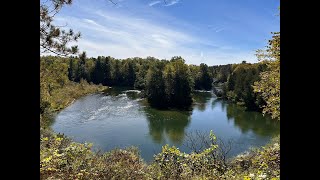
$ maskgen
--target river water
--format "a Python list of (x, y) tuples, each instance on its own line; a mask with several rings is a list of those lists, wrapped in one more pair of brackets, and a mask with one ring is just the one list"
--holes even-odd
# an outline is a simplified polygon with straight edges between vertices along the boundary
[(127, 90), (123, 88), (112, 88), (103, 93), (89, 95), (79, 99), (56, 115), (54, 122), (51, 127), (56, 133), (63, 133), (77, 142), (89, 142), (93, 143), (96, 150), (107, 151), (117, 147), (122, 148), (129, 146), (135, 146), (139, 148), (142, 157), (145, 161), (150, 162), (155, 154), (161, 151), (161, 147), (165, 144), (175, 145), (182, 151), (189, 153), (190, 149), (186, 146), (188, 138), (185, 133), (195, 133), (196, 131), (209, 134), (211, 129), (216, 136), (226, 142), (232, 139), (232, 148), (228, 156), (233, 156), (247, 150), (253, 146), (264, 146), (274, 136), (280, 134), (280, 124), (277, 120), (272, 120), (269, 116), (263, 117), (261, 113), (245, 111), (244, 108), (232, 103), (222, 100), (217, 99), (211, 92), (197, 92), (193, 94), (194, 102), (190, 111), (166, 110), (159, 110), (150, 107), (146, 101), (139, 96), (140, 92), (135, 90)]

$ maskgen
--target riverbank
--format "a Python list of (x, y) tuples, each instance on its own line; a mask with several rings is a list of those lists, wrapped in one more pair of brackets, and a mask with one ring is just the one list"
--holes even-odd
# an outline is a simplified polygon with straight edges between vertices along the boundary
[(115, 149), (102, 154), (92, 151), (92, 144), (86, 144), (76, 143), (64, 136), (52, 133), (42, 133), (40, 141), (40, 171), (41, 179), (113, 179), (206, 179), (279, 179), (279, 168), (277, 168), (280, 163), (280, 145), (279, 138), (273, 141), (264, 148), (259, 148), (238, 156), (225, 162), (212, 158), (211, 154), (219, 154), (218, 147), (209, 149), (196, 154), (194, 153), (186, 154), (173, 147), (167, 147), (162, 150), (150, 164), (145, 163), (141, 157), (137, 148), (132, 147), (124, 149)]
[(40, 127), (43, 128), (47, 128), (51, 123), (53, 114), (58, 113), (58, 112), (72, 104), (75, 100), (79, 98), (92, 93), (105, 91), (105, 90), (109, 88), (110, 87), (99, 85), (97, 85), (91, 84), (85, 81), (82, 81), (78, 83), (77, 83), (69, 81), (61, 88), (56, 89), (50, 93), (50, 96), (48, 96), (44, 99), (42, 100), (43, 104), (39, 103), (44, 107), (39, 108), (43, 108), (42, 113), (40, 111)]
[(91, 150), (92, 144), (83, 144), (72, 142), (67, 138), (61, 135), (54, 135), (52, 136), (45, 136), (40, 139), (40, 175), (41, 179), (243, 179), (247, 180), (260, 179), (270, 179), (275, 180), (280, 179), (280, 144), (279, 137), (274, 140), (268, 145), (240, 155), (228, 162), (224, 163), (219, 159), (214, 159), (217, 147), (215, 145), (200, 153), (195, 153), (187, 154), (180, 152), (178, 148), (165, 146), (161, 152), (155, 156), (155, 160), (151, 164), (147, 164), (140, 158), (138, 149), (133, 147), (122, 149), (115, 149), (103, 154), (99, 153), (95, 153)]

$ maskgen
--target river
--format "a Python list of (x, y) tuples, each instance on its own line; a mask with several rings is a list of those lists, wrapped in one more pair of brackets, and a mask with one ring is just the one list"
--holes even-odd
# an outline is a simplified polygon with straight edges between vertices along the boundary
[(145, 161), (150, 162), (155, 154), (161, 151), (161, 147), (165, 144), (175, 145), (182, 151), (189, 153), (190, 149), (186, 145), (186, 133), (198, 131), (209, 134), (211, 129), (217, 137), (225, 141), (232, 140), (232, 148), (228, 156), (230, 157), (245, 151), (254, 146), (262, 146), (269, 142), (272, 137), (280, 134), (280, 123), (272, 119), (268, 116), (263, 117), (261, 113), (255, 112), (245, 111), (244, 108), (232, 103), (218, 99), (210, 92), (195, 92), (193, 96), (195, 101), (190, 111), (166, 110), (159, 110), (150, 107), (145, 99), (141, 99), (139, 95), (140, 92), (135, 90), (127, 90), (123, 88), (112, 88), (103, 93), (92, 94), (76, 100), (74, 103), (57, 114), (51, 128), (58, 133), (63, 133), (77, 142), (89, 142), (93, 143), (96, 150), (107, 151), (117, 147), (121, 148), (129, 146), (138, 146), (142, 157)]

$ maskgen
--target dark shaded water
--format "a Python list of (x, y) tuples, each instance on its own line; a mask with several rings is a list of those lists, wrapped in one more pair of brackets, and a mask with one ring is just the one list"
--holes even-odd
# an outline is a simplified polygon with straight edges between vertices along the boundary
[(260, 146), (264, 145), (274, 136), (279, 134), (280, 130), (279, 122), (273, 120), (269, 117), (263, 117), (261, 113), (244, 111), (242, 107), (227, 102), (223, 100), (219, 100), (209, 92), (196, 92), (193, 97), (195, 101), (191, 111), (159, 110), (149, 107), (145, 100), (139, 98), (139, 92), (131, 90), (124, 90), (113, 88), (105, 94), (97, 94), (89, 95), (78, 100), (73, 104), (59, 113), (56, 117), (52, 127), (55, 132), (63, 133), (78, 142), (92, 142), (95, 148), (105, 151), (110, 150), (116, 147), (125, 147), (133, 145), (139, 147), (142, 157), (147, 161), (152, 160), (153, 154), (160, 152), (162, 145), (167, 144), (178, 146), (181, 151), (191, 152), (185, 145), (186, 138), (185, 133), (199, 130), (208, 134), (211, 129), (219, 137), (225, 140), (232, 139), (233, 145), (230, 157), (242, 152), (253, 146)]

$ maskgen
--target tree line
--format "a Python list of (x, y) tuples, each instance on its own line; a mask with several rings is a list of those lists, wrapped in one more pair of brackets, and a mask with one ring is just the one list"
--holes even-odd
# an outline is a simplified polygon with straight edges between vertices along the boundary
[(264, 101), (259, 93), (254, 92), (253, 86), (255, 82), (260, 80), (259, 74), (267, 69), (265, 63), (257, 63), (251, 64), (244, 61), (240, 64), (233, 64), (231, 67), (231, 72), (226, 81), (223, 85), (223, 90), (221, 96), (229, 100), (238, 104), (243, 105), (249, 110), (261, 110), (262, 105), (265, 105), (265, 101)]
[(220, 96), (224, 98), (228, 99), (239, 104), (243, 104), (247, 109), (251, 110), (255, 110), (262, 111), (263, 114), (270, 114), (272, 118), (280, 120), (280, 32), (273, 32), (272, 37), (268, 42), (266, 49), (260, 49), (256, 51), (256, 55), (259, 61), (258, 63), (251, 64), (244, 61), (240, 64), (231, 64), (231, 70), (225, 71), (216, 77), (224, 76), (224, 73), (229, 72), (229, 74), (226, 81), (219, 79), (220, 82), (224, 82), (222, 86), (223, 90)]
[(109, 56), (99, 56), (96, 58), (87, 58), (85, 51), (77, 57), (64, 58), (68, 65), (68, 79), (75, 82), (80, 82), (82, 79), (95, 84), (101, 84), (107, 86), (125, 86), (136, 89), (143, 90), (145, 95), (152, 106), (160, 108), (176, 107), (177, 108), (186, 108), (190, 106), (192, 102), (192, 94), (193, 90), (211, 90), (213, 80), (211, 71), (209, 66), (203, 63), (199, 66), (193, 65), (187, 65), (182, 57), (178, 56), (173, 57), (169, 60), (161, 60), (153, 57), (139, 58), (116, 59)]
[(203, 63), (199, 65), (187, 65), (182, 57), (178, 56), (173, 57), (169, 60), (162, 59), (162, 60), (153, 57), (141, 58), (137, 57), (124, 59), (116, 59), (112, 57), (99, 56), (96, 58), (88, 58), (85, 52), (78, 56), (64, 57), (47, 56), (42, 58), (45, 62), (56, 58), (62, 63), (60, 68), (67, 68), (67, 76), (70, 81), (78, 82), (84, 80), (90, 83), (99, 84), (106, 86), (123, 86), (143, 90), (144, 94), (151, 106), (161, 108), (189, 108), (193, 101), (192, 96), (193, 90), (211, 90), (214, 84), (222, 84), (223, 91), (220, 97), (225, 98), (243, 105), (250, 110), (258, 110), (266, 103), (259, 94), (254, 92), (252, 85), (261, 78), (258, 75), (266, 69), (265, 63), (259, 63), (251, 64), (244, 61), (239, 64), (231, 64), (215, 66), (209, 66)]
[[(271, 114), (273, 118), (280, 118), (280, 51), (280, 33), (274, 33), (274, 34), (268, 45), (266, 50), (257, 50), (257, 56), (260, 62), (256, 63), (247, 63), (245, 60), (238, 64), (232, 64), (213, 66), (209, 66), (203, 63), (199, 65), (187, 65), (182, 57), (178, 56), (173, 57), (169, 60), (162, 59), (162, 60), (153, 57), (141, 58), (137, 57), (124, 59), (116, 59), (112, 57), (99, 56), (96, 58), (88, 58), (84, 52), (78, 56), (65, 57), (51, 56), (43, 56), (41, 59), (47, 63), (59, 59), (53, 66), (45, 66), (46, 71), (59, 71), (62, 69), (67, 69), (67, 76), (63, 76), (55, 80), (59, 81), (56, 85), (62, 85), (66, 82), (65, 77), (74, 82), (79, 82), (82, 80), (95, 84), (101, 84), (107, 86), (125, 86), (136, 89), (143, 90), (144, 94), (151, 106), (161, 108), (187, 108), (193, 103), (192, 94), (194, 90), (211, 90), (213, 86), (219, 86), (223, 89), (221, 93), (215, 93), (218, 97), (227, 99), (236, 103), (244, 106), (249, 110), (260, 111)], [(48, 93), (55, 86), (48, 86)]]

